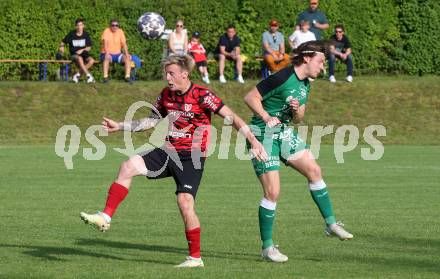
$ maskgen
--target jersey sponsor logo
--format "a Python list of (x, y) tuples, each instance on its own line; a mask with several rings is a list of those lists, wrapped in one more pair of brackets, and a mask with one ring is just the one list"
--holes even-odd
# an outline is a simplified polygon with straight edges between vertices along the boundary
[(184, 187), (185, 188), (192, 189), (192, 186), (190, 185), (185, 184)]
[(204, 103), (208, 105), (211, 109), (215, 111), (216, 109), (217, 111), (218, 106), (219, 105), (214, 102), (214, 96), (213, 98), (212, 94), (207, 95), (204, 99)]
[(187, 113), (188, 112), (192, 109), (192, 104), (184, 104), (184, 109)]
[(192, 134), (179, 131), (174, 131), (170, 130), (168, 133), (168, 136), (174, 138), (192, 138)]
[(264, 163), (266, 169), (267, 168), (280, 166), (280, 162), (278, 158), (277, 162), (276, 160), (270, 160)]
[(292, 99), (293, 99), (293, 95), (294, 95), (296, 90), (294, 89), (293, 89), (289, 92), (292, 96), (288, 96), (286, 99), (286, 102), (288, 102)]
[(300, 91), (300, 95), (301, 99), (304, 99), (306, 97), (307, 93), (307, 88), (303, 86), (301, 86)]
[[(306, 98), (307, 94), (307, 88), (304, 86), (300, 86), (298, 99), (302, 100), (302, 99)], [(286, 99), (286, 103), (290, 103), (291, 100), (295, 98), (296, 89), (293, 89), (290, 91), (289, 92), (291, 96), (288, 96)]]
[(272, 139), (278, 139), (288, 141), (286, 140), (291, 140), (292, 136), (292, 132), (289, 128), (289, 130), (283, 131), (279, 133), (276, 133), (272, 135)]
[(299, 146), (304, 144), (303, 140), (299, 138), (295, 138), (291, 137), (293, 138), (289, 139), (289, 146), (293, 149), (297, 149)]
[(168, 113), (169, 114), (177, 117), (184, 116), (182, 117), (194, 118), (195, 115), (194, 112), (188, 111), (169, 110)]
[(168, 103), (166, 104), (169, 108), (170, 107), (174, 106), (174, 103)]

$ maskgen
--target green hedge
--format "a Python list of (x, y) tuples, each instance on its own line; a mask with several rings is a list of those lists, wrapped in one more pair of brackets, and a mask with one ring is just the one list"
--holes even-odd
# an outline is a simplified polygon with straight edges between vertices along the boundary
[[(99, 0), (84, 1), (80, 0), (0, 0), (0, 35), (3, 39), (0, 43), (0, 58), (32, 58), (36, 59), (53, 58), (57, 50), (60, 41), (66, 33), (72, 29), (74, 20), (79, 17), (86, 18), (86, 27), (94, 42), (92, 56), (97, 57), (99, 52), (99, 36), (111, 18), (118, 18), (127, 35), (130, 52), (137, 54), (145, 61), (145, 65), (139, 72), (141, 79), (156, 79), (161, 77), (160, 61), (165, 41), (148, 41), (141, 38), (136, 29), (136, 20), (145, 11), (156, 11), (163, 15), (167, 22), (167, 28), (173, 28), (176, 19), (183, 18), (189, 31), (199, 30), (202, 34), (202, 41), (209, 52), (213, 52), (220, 36), (228, 23), (235, 23), (239, 34), (242, 39), (242, 52), (252, 57), (261, 52), (261, 33), (265, 30), (270, 19), (275, 18), (281, 23), (281, 30), (287, 37), (293, 30), (297, 15), (307, 7), (309, 1), (299, 0), (280, 0), (269, 3), (264, 0), (224, 0), (220, 1), (208, 0), (159, 0), (155, 1), (137, 0), (109, 1)], [(437, 75), (440, 71), (440, 5), (437, 0), (321, 0), (320, 7), (330, 20), (331, 26), (325, 33), (327, 38), (332, 32), (335, 24), (342, 23), (346, 26), (346, 33), (352, 41), (355, 60), (355, 70), (357, 74), (378, 72), (420, 74), (433, 73)], [(38, 79), (38, 67), (33, 64), (0, 64), (0, 80)], [(260, 66), (257, 62), (251, 61), (245, 64), (246, 77), (257, 76)], [(217, 67), (210, 67), (211, 75), (216, 76)], [(50, 66), (53, 79), (56, 66)], [(95, 74), (99, 77), (100, 71), (95, 69)]]

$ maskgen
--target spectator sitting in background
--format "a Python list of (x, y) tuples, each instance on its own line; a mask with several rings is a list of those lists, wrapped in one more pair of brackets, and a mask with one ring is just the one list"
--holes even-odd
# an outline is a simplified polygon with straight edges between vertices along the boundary
[(279, 25), (276, 20), (271, 20), (269, 24), (269, 30), (264, 32), (262, 36), (262, 44), (264, 59), (272, 73), (276, 72), (289, 65), (289, 55), (285, 53), (284, 37), (282, 33), (278, 31)]
[(310, 31), (315, 35), (316, 40), (321, 40), (322, 36), (321, 34), (323, 29), (324, 30), (325, 30), (329, 28), (329, 24), (327, 19), (324, 13), (319, 10), (318, 9), (318, 4), (319, 4), (318, 0), (310, 0), (310, 3), (309, 8), (300, 14), (297, 19), (297, 30), (301, 29), (300, 28), (300, 22), (303, 20), (308, 20), (311, 25)]
[(87, 83), (93, 83), (94, 79), (88, 70), (94, 65), (94, 60), (89, 54), (91, 49), (92, 43), (91, 39), (89, 35), (84, 29), (84, 19), (76, 19), (75, 23), (76, 29), (71, 31), (65, 37), (60, 44), (59, 50), (62, 55), (64, 52), (64, 48), (65, 44), (69, 44), (69, 50), (71, 59), (79, 68), (78, 72), (73, 75), (72, 80), (76, 83), (78, 83), (81, 72), (87, 76)]
[(168, 43), (168, 55), (183, 55), (187, 53), (188, 49), (188, 39), (187, 32), (184, 28), (184, 24), (183, 20), (178, 20), (176, 23), (176, 29), (172, 32), (169, 34)]
[[(108, 75), (110, 63), (117, 63), (124, 64), (125, 72), (125, 82), (131, 82), (130, 76), (131, 66), (131, 57), (129, 53), (125, 35), (122, 29), (119, 28), (118, 20), (112, 19), (110, 23), (110, 27), (106, 28), (103, 32), (101, 36), (101, 50), (100, 59), (103, 63), (103, 82), (106, 83), (109, 81)], [(125, 51), (122, 54), (122, 48)]]
[(345, 34), (344, 26), (341, 24), (335, 25), (335, 34), (331, 36), (330, 41), (331, 41), (330, 52), (328, 57), (329, 69), (329, 81), (335, 84), (336, 80), (334, 76), (335, 66), (336, 59), (339, 59), (344, 62), (347, 66), (347, 71), (346, 82), (353, 82), (353, 68), (351, 44), (348, 38)]
[(292, 49), (292, 50), (297, 48), (297, 47), (303, 43), (316, 40), (314, 33), (313, 33), (308, 29), (310, 29), (310, 25), (308, 21), (303, 19), (300, 23), (300, 30), (295, 30), (289, 37), (289, 43)]
[(188, 50), (189, 52), (193, 57), (196, 63), (196, 65), (202, 77), (203, 82), (207, 84), (211, 83), (210, 82), (208, 73), (207, 68), (207, 62), (206, 51), (203, 46), (200, 42), (200, 33), (195, 31), (192, 35), (191, 41), (188, 45)]
[(236, 34), (235, 26), (229, 25), (227, 28), (226, 33), (221, 36), (219, 40), (218, 46), (216, 52), (218, 56), (219, 64), (219, 79), (220, 83), (226, 83), (226, 80), (224, 76), (225, 60), (234, 61), (238, 75), (237, 80), (239, 83), (243, 84), (244, 80), (242, 76), (243, 61), (241, 60), (240, 53), (240, 38)]

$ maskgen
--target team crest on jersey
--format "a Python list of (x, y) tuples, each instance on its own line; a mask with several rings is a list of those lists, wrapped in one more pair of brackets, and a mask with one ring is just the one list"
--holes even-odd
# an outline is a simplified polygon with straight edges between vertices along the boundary
[(191, 110), (192, 106), (192, 104), (185, 104), (184, 106), (184, 110), (187, 112), (189, 112)]

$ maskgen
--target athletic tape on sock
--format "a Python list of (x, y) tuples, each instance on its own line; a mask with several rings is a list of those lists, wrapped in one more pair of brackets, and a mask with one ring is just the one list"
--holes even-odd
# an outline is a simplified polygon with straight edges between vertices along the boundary
[(268, 200), (265, 198), (263, 198), (260, 202), (260, 206), (262, 206), (264, 208), (271, 210), (275, 210), (276, 208), (276, 202), (271, 202), (273, 201)]
[(108, 215), (106, 213), (102, 213), (103, 218), (104, 218), (107, 223), (110, 223), (112, 218)]
[(315, 191), (320, 190), (326, 188), (326, 185), (324, 181), (322, 180), (318, 180), (320, 181), (310, 182), (309, 183), (309, 188), (311, 191)]

